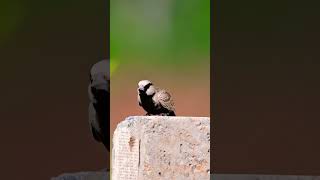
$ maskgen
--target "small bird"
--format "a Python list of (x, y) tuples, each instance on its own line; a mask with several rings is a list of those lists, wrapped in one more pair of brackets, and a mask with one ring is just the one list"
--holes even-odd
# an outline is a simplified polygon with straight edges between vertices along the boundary
[(109, 138), (110, 130), (110, 77), (109, 60), (102, 60), (93, 65), (90, 70), (90, 82), (88, 88), (88, 93), (90, 101), (89, 106), (89, 122), (92, 134), (95, 140), (104, 144), (105, 148), (110, 152), (110, 142)]
[(139, 105), (148, 113), (145, 115), (151, 115), (172, 116), (176, 116), (175, 114), (175, 110), (174, 103), (172, 97), (169, 92), (165, 90), (158, 87), (154, 86), (152, 82), (148, 80), (140, 80), (138, 84), (138, 90), (137, 88), (138, 96), (138, 101)]

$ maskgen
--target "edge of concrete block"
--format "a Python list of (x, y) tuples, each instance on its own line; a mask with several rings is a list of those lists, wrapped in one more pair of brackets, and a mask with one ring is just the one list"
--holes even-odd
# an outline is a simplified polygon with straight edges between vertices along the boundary
[(117, 124), (116, 130), (119, 127), (128, 126), (128, 127), (132, 126), (135, 122), (140, 121), (147, 121), (160, 119), (158, 118), (161, 117), (161, 119), (169, 120), (180, 119), (187, 119), (197, 121), (204, 121), (204, 123), (207, 119), (209, 122), (207, 123), (210, 123), (210, 117), (205, 117), (187, 116), (129, 116), (124, 119), (124, 120)]

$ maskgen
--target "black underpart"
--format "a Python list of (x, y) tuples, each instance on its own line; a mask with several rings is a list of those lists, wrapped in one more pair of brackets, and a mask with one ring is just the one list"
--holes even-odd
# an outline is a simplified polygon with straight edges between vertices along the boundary
[(145, 94), (139, 94), (141, 103), (140, 104), (147, 113), (146, 115), (157, 115), (172, 116), (176, 116), (174, 112), (167, 109), (160, 105), (157, 105), (157, 107), (152, 99), (153, 95), (149, 96), (144, 93)]
[(95, 104), (94, 102), (93, 105), (96, 111), (98, 118), (98, 122), (101, 129), (101, 131), (99, 134), (101, 141), (108, 150), (110, 151), (110, 105), (110, 94), (108, 91), (104, 90), (97, 89), (92, 87), (91, 89), (95, 99), (97, 100)]

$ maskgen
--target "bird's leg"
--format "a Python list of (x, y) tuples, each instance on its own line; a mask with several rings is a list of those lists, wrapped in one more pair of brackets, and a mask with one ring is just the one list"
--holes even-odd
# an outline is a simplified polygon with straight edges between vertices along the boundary
[(165, 113), (161, 113), (158, 115), (163, 116), (167, 116), (169, 114)]

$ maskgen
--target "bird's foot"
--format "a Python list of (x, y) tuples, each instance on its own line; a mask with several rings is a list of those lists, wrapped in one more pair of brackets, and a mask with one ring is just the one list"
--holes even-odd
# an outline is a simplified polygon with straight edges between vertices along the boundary
[(161, 113), (158, 115), (163, 116), (168, 116), (168, 114), (166, 113)]

